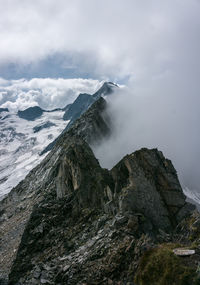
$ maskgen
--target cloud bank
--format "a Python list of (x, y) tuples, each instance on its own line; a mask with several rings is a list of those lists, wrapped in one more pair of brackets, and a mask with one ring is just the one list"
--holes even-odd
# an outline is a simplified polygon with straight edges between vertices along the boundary
[(177, 66), (188, 69), (188, 73), (192, 70), (199, 71), (197, 54), (200, 48), (200, 19), (199, 15), (200, 9), (200, 0), (168, 0), (167, 2), (155, 0), (144, 1), (128, 0), (124, 1), (118, 0), (84, 0), (68, 1), (62, 0), (36, 1), (22, 0), (0, 0), (0, 6), (4, 12), (0, 18), (0, 60), (1, 70), (5, 66), (11, 64), (18, 64), (19, 69), (23, 70), (23, 65), (38, 68), (41, 61), (55, 55), (62, 55), (61, 67), (67, 70), (74, 69), (101, 78), (108, 77), (114, 81), (123, 80), (130, 77), (139, 81), (147, 78), (153, 80), (159, 76), (164, 76), (169, 72), (175, 72)]
[(113, 126), (113, 132), (111, 137), (98, 146), (93, 146), (94, 152), (103, 167), (111, 168), (124, 156), (143, 147), (152, 148), (157, 148), (162, 151), (167, 158), (171, 159), (177, 171), (183, 187), (187, 187), (193, 191), (200, 192), (199, 182), (200, 172), (199, 164), (200, 150), (199, 148), (200, 142), (199, 128), (200, 116), (199, 110), (200, 98), (194, 94), (190, 93), (191, 97), (188, 96), (187, 92), (179, 94), (168, 93), (168, 96), (162, 94), (156, 95), (155, 94), (139, 96), (131, 89), (123, 88), (113, 95), (107, 98), (108, 102), (108, 110), (111, 115)]
[[(145, 1), (129, 0), (124, 1), (118, 0), (77, 0), (73, 1), (57, 0), (40, 1), (18, 0), (0, 1), (3, 12), (0, 18), (0, 68), (2, 78), (5, 68), (9, 73), (14, 64), (16, 71), (31, 69), (41, 72), (41, 62), (48, 61), (51, 57), (53, 63), (58, 62), (59, 70), (66, 70), (66, 76), (80, 74), (85, 78), (106, 78), (112, 81), (126, 84), (130, 89), (117, 99), (113, 98), (110, 107), (115, 123), (115, 141), (108, 142), (103, 146), (113, 151), (105, 152), (110, 156), (105, 164), (112, 165), (117, 158), (142, 146), (153, 147), (158, 147), (163, 150), (165, 155), (172, 159), (185, 184), (190, 184), (191, 188), (199, 187), (199, 133), (198, 126), (199, 122), (200, 58), (199, 54), (200, 46), (200, 0), (170, 0), (166, 1), (152, 0)], [(0, 103), (6, 105), (6, 98), (15, 105), (9, 103), (10, 107), (18, 108), (27, 104), (36, 103), (51, 108), (54, 104), (64, 104), (64, 86), (60, 89), (47, 80), (46, 85), (38, 88), (17, 87), (15, 82), (8, 83), (16, 90), (10, 90), (4, 79), (0, 79), (1, 87)], [(67, 93), (70, 98), (74, 98), (73, 91), (67, 89)], [(94, 86), (99, 85), (96, 80)], [(99, 156), (103, 153), (99, 149)]]
[(86, 93), (93, 94), (101, 85), (103, 83), (97, 80), (87, 79), (66, 79), (60, 78), (56, 79), (48, 78), (34, 78), (30, 80), (20, 79), (22, 80), (5, 80), (0, 77), (0, 107), (7, 107), (11, 111), (23, 110), (29, 107), (38, 105), (43, 108), (47, 110), (60, 107), (61, 109), (68, 104), (73, 102), (79, 93)]

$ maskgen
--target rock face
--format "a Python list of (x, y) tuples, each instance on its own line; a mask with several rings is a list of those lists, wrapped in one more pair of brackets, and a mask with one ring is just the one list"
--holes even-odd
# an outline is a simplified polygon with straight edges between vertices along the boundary
[(41, 153), (41, 155), (48, 151), (49, 151), (54, 147), (58, 145), (62, 144), (70, 132), (70, 135), (78, 135), (90, 144), (95, 144), (96, 142), (100, 142), (102, 138), (104, 138), (110, 134), (110, 125), (111, 123), (108, 114), (104, 111), (106, 106), (106, 102), (101, 96), (97, 101), (93, 103), (92, 107), (88, 109), (88, 111), (83, 114), (80, 118), (75, 121), (71, 127), (70, 129), (70, 126), (67, 132), (66, 128), (63, 133), (54, 141), (47, 146)]
[(73, 103), (65, 107), (66, 108), (65, 113), (63, 117), (64, 120), (71, 120), (71, 124), (85, 112), (94, 102), (100, 98), (100, 97), (110, 95), (112, 92), (113, 94), (114, 89), (118, 87), (117, 85), (111, 82), (105, 82), (97, 92), (92, 95), (85, 93), (79, 95)]
[(72, 105), (65, 111), (63, 118), (65, 120), (71, 120), (71, 118), (74, 122), (77, 118), (79, 118), (82, 113), (86, 110), (88, 109), (88, 107), (93, 104), (95, 100), (94, 99), (91, 95), (84, 93), (85, 94), (80, 94), (76, 99)]
[(33, 129), (34, 133), (36, 133), (46, 128), (49, 128), (56, 125), (50, 121), (48, 121), (46, 122), (41, 124), (34, 127)]
[[(26, 223), (32, 211), (34, 205), (42, 199), (44, 192), (42, 191), (48, 187), (56, 187), (50, 174), (57, 162), (63, 156), (64, 150), (71, 141), (73, 137), (73, 133), (77, 132), (81, 137), (89, 140), (92, 136), (92, 131), (95, 137), (103, 137), (109, 134), (110, 130), (106, 121), (105, 107), (107, 102), (101, 97), (75, 124), (76, 132), (72, 127), (70, 130), (70, 134), (67, 135), (67, 133), (60, 137), (55, 146), (52, 150), (42, 162), (42, 163), (32, 170), (23, 181), (18, 184), (18, 186), (13, 189), (5, 199), (0, 202), (0, 222), (1, 220), (0, 229), (1, 233), (0, 262), (0, 274), (4, 275), (8, 273), (12, 262), (15, 255)], [(86, 128), (90, 123), (92, 120), (92, 125), (88, 129)], [(101, 115), (102, 111), (104, 111), (103, 118)]]
[(111, 82), (105, 82), (99, 90), (94, 94), (93, 93), (93, 97), (96, 99), (98, 99), (102, 96), (106, 96), (113, 93), (114, 89), (119, 86)]
[[(125, 157), (110, 171), (101, 168), (88, 143), (96, 141), (110, 133), (110, 123), (105, 109), (106, 105), (104, 98), (99, 98), (84, 115), (79, 118), (71, 128), (58, 139), (52, 150), (42, 162), (1, 202), (1, 219), (2, 239), (1, 260), (2, 276), (9, 272), (9, 284), (27, 285), (36, 284), (133, 284), (134, 276), (138, 267), (139, 259), (145, 251), (156, 246), (161, 242), (167, 242), (180, 239), (180, 235), (175, 236), (175, 230), (179, 222), (188, 217), (194, 208), (186, 202), (175, 170), (171, 162), (165, 158), (161, 152), (156, 149), (142, 149)], [(147, 284), (154, 284), (149, 280)]]
[(0, 113), (3, 112), (9, 112), (8, 108), (0, 108)]
[[(63, 117), (64, 120), (69, 120), (69, 122), (64, 130), (60, 136), (46, 147), (41, 153), (41, 155), (51, 150), (56, 143), (63, 134), (69, 130), (74, 124), (78, 118), (88, 110), (91, 105), (95, 106), (94, 102), (98, 101), (102, 96), (107, 96), (113, 93), (115, 88), (119, 88), (118, 87), (117, 85), (112, 83), (113, 82), (105, 82), (102, 86), (97, 92), (92, 95), (84, 93), (85, 94), (80, 94), (77, 98), (73, 103), (66, 106), (63, 110), (65, 110)], [(97, 104), (96, 112), (102, 111), (102, 107), (101, 107), (98, 102)], [(90, 139), (90, 141), (94, 140), (94, 141), (98, 139), (99, 138), (95, 137)], [(102, 121), (102, 119), (98, 124), (100, 128), (101, 127)], [(87, 127), (91, 128), (89, 125)], [(100, 110), (98, 111), (97, 107)], [(91, 125), (91, 120), (90, 123)]]
[[(41, 189), (44, 194), (40, 196), (40, 202), (35, 205), (24, 231), (15, 261), (10, 274), (10, 284), (40, 284), (43, 279), (52, 284), (95, 284), (90, 282), (96, 280), (97, 284), (115, 270), (111, 279), (118, 280), (117, 268), (122, 266), (123, 259), (127, 262), (124, 269), (125, 279), (130, 281), (128, 276), (130, 257), (135, 258), (133, 253), (136, 249), (133, 245), (142, 234), (150, 235), (153, 239), (161, 230), (169, 233), (178, 223), (180, 211), (186, 208), (185, 197), (182, 191), (175, 171), (170, 161), (165, 159), (159, 150), (142, 149), (126, 157), (110, 171), (101, 168), (88, 145), (81, 139), (73, 137), (73, 139), (68, 139), (60, 157), (51, 169), (48, 176), (51, 177), (51, 184), (46, 184), (45, 191)], [(89, 268), (96, 268), (102, 266), (98, 273), (94, 271), (90, 272)], [(107, 269), (103, 265), (111, 259), (118, 264), (110, 262)], [(122, 251), (127, 252), (127, 256), (123, 257)], [(119, 261), (115, 255), (119, 256)]]
[(155, 150), (143, 149), (127, 156), (112, 169), (112, 174), (115, 179), (115, 193), (120, 193), (121, 189), (123, 189), (123, 194), (119, 199), (120, 211), (127, 211), (140, 212), (150, 219), (152, 226), (166, 230), (172, 228), (183, 218), (184, 214), (188, 210), (189, 204), (185, 202), (185, 197), (183, 193), (175, 170), (170, 160), (165, 159), (161, 151)]
[(19, 117), (24, 119), (27, 120), (33, 121), (34, 120), (42, 115), (44, 111), (39, 107), (37, 106), (33, 106), (35, 107), (31, 107), (23, 111), (18, 111), (18, 115)]

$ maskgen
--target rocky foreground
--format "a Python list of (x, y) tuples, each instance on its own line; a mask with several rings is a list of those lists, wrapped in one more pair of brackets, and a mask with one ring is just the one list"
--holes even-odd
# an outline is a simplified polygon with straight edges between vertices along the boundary
[[(110, 122), (106, 113), (106, 104), (103, 98), (99, 98), (81, 118), (77, 120), (70, 130), (61, 137), (42, 163), (32, 170), (29, 174), (1, 203), (1, 266), (1, 284), (5, 284), (9, 273), (9, 284), (89, 284), (139, 284), (200, 284), (200, 216), (191, 204), (187, 203), (179, 182), (176, 172), (171, 162), (157, 149), (142, 149), (124, 157), (115, 167), (109, 171), (101, 168), (89, 145), (99, 142), (102, 138), (110, 135)], [(177, 248), (195, 249), (193, 253), (184, 257), (175, 255), (172, 249)]]

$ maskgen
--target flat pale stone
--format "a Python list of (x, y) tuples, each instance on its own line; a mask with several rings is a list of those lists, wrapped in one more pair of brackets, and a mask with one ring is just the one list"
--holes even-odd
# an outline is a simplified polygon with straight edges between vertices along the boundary
[(195, 250), (193, 250), (186, 248), (177, 248), (173, 250), (174, 254), (178, 256), (186, 256), (195, 254)]

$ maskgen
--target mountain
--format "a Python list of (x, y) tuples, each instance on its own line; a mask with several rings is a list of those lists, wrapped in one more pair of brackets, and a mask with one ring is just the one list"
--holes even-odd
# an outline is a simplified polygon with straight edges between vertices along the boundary
[(8, 108), (0, 108), (0, 113), (3, 112), (9, 112)]
[(44, 157), (39, 155), (42, 150), (61, 133), (66, 126), (66, 122), (62, 119), (64, 111), (45, 112), (39, 117), (34, 120), (21, 119), (16, 113), (10, 112), (1, 112), (0, 123), (1, 132), (0, 133), (0, 199), (22, 180), (32, 168), (36, 166)]
[(44, 110), (42, 110), (39, 106), (35, 106), (24, 110), (25, 111), (18, 111), (18, 116), (23, 119), (32, 121), (36, 119), (37, 118), (41, 117), (42, 113), (43, 115)]
[[(97, 100), (101, 97), (105, 97), (111, 94), (115, 91), (116, 88), (120, 88), (116, 84), (109, 82), (105, 82), (102, 86), (97, 92), (92, 95), (84, 93), (85, 94), (80, 94), (75, 101), (71, 104), (66, 106), (65, 108), (65, 112), (63, 116), (64, 121), (65, 120), (69, 120), (69, 121), (66, 127), (63, 131), (63, 133), (70, 129), (70, 128), (79, 117), (86, 112), (91, 105)], [(59, 139), (59, 136), (56, 140), (52, 142), (45, 148), (43, 150), (40, 155), (44, 155), (47, 152), (51, 150), (56, 143), (57, 139)]]
[(64, 115), (63, 118), (65, 120), (72, 120), (73, 118), (73, 121), (79, 117), (84, 111), (88, 109), (88, 108), (95, 100), (91, 95), (84, 93), (85, 94), (80, 94), (71, 106), (66, 110)]
[[(55, 143), (58, 136), (64, 131), (68, 130), (73, 124), (90, 106), (93, 103), (97, 100), (97, 96), (95, 94), (99, 94), (98, 99), (101, 94), (104, 96), (111, 93), (111, 89), (116, 87), (114, 84), (106, 82), (101, 87), (93, 96), (88, 94), (80, 94), (74, 102), (65, 106), (63, 109), (59, 108), (52, 110), (45, 110), (37, 106), (31, 107), (17, 113), (9, 112), (7, 108), (0, 108), (0, 124), (1, 128), (0, 139), (0, 199), (22, 180), (28, 173), (28, 172), (40, 162)], [(95, 100), (93, 97), (95, 95)]]
[(64, 120), (71, 120), (71, 126), (76, 119), (80, 117), (80, 115), (84, 113), (95, 101), (101, 97), (109, 95), (113, 93), (115, 88), (119, 86), (111, 82), (104, 82), (104, 83), (100, 89), (95, 93), (92, 95), (86, 93), (80, 94), (74, 102), (67, 108), (63, 117)]
[[(187, 203), (172, 162), (164, 157), (161, 151), (144, 148), (124, 157), (111, 171), (101, 168), (88, 143), (100, 142), (102, 138), (109, 135), (112, 130), (112, 124), (106, 106), (106, 102), (101, 96), (69, 129), (60, 135), (52, 149), (39, 165), (34, 168), (7, 196), (0, 204), (1, 208), (0, 216), (1, 222), (1, 272), (2, 282), (6, 283), (6, 277), (9, 272), (9, 285), (36, 284), (132, 284), (194, 284), (199, 284), (198, 263), (200, 252), (198, 243), (200, 224), (200, 215), (195, 210), (193, 205)], [(176, 255), (172, 250), (177, 247), (185, 249), (186, 254), (184, 258)]]
[(102, 97), (112, 94), (117, 87), (118, 89), (118, 85), (111, 82), (105, 82), (102, 86), (97, 92), (93, 94), (93, 98), (95, 98), (95, 100), (100, 99), (98, 98)]

